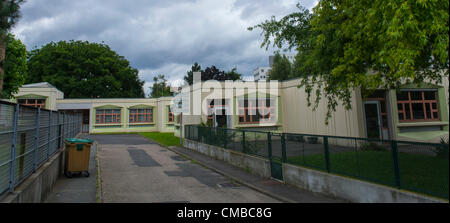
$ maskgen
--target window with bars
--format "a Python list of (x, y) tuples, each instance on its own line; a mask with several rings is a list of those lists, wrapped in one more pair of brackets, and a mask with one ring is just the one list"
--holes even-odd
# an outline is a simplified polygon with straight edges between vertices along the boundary
[(275, 99), (265, 98), (260, 99), (242, 99), (238, 101), (238, 108), (239, 124), (248, 124), (269, 123), (274, 123), (276, 120), (275, 103)]
[(20, 104), (28, 106), (32, 106), (38, 108), (45, 108), (46, 104), (46, 99), (19, 99), (18, 98), (17, 103)]
[(148, 108), (144, 109), (129, 109), (129, 123), (149, 123), (153, 122), (153, 108)]
[(439, 119), (438, 105), (437, 96), (437, 91), (403, 91), (397, 94), (397, 103), (399, 122), (417, 121), (438, 121)]
[(96, 109), (96, 124), (114, 124), (121, 123), (121, 109)]
[(170, 123), (174, 122), (174, 114), (171, 110), (170, 106), (167, 106), (168, 110), (168, 122)]

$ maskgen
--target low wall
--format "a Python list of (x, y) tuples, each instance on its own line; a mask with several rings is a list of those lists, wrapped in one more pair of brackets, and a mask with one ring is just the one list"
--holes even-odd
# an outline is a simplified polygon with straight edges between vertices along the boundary
[(189, 140), (185, 139), (184, 138), (183, 143), (184, 147), (194, 150), (198, 152), (214, 158), (215, 159), (224, 161), (232, 165), (243, 169), (247, 171), (252, 174), (265, 178), (270, 178), (271, 176), (270, 164), (269, 160), (261, 158), (262, 157), (253, 156), (242, 153), (236, 151), (228, 150), (215, 146), (204, 144)]
[(13, 193), (8, 193), (4, 198), (0, 200), (1, 203), (39, 203), (44, 201), (47, 196), (51, 191), (57, 179), (61, 174), (63, 170), (64, 151), (60, 150), (54, 155), (45, 163), (23, 182), (18, 186), (15, 189)]
[(290, 184), (303, 189), (352, 202), (361, 203), (446, 203), (449, 201), (442, 200), (435, 198), (417, 194), (411, 192), (400, 190), (390, 187), (367, 182), (359, 180), (327, 173), (310, 169), (284, 163), (283, 166), (283, 174), (285, 183)]
[[(283, 163), (283, 173), (284, 183), (288, 184), (310, 191), (332, 197), (358, 203), (449, 203), (447, 201), (394, 188), (367, 182), (355, 179), (327, 173), (289, 164)], [(233, 165), (247, 170), (251, 173), (266, 178), (271, 178), (271, 172), (269, 160), (218, 147), (196, 142), (185, 139), (183, 141), (184, 147), (191, 149), (219, 160), (222, 160)]]

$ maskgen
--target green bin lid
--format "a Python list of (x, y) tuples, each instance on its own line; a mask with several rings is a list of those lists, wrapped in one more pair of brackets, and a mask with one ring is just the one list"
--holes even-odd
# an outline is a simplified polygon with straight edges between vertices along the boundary
[(89, 139), (83, 139), (73, 138), (69, 138), (65, 140), (70, 143), (92, 143), (93, 141)]

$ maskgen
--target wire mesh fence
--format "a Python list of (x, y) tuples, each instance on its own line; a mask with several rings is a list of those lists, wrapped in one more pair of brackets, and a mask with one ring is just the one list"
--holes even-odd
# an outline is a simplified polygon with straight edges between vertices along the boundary
[(215, 128), (191, 125), (185, 127), (185, 138), (191, 140), (217, 146), (236, 151), (268, 158), (273, 162), (274, 158), (281, 158), (281, 162), (311, 168), (336, 174), (421, 193), (447, 199), (449, 198), (449, 147), (448, 142), (438, 143), (428, 143), (346, 137), (287, 133), (276, 133), (244, 130)]
[(59, 112), (0, 101), (0, 194), (11, 191), (28, 177), (63, 146), (64, 139), (72, 137), (81, 132), (81, 124), (82, 116), (79, 114), (68, 114), (63, 112)]

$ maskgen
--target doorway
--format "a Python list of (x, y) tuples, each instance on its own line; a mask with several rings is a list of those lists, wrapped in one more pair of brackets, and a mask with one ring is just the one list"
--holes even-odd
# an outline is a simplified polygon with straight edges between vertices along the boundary
[(364, 116), (365, 122), (366, 136), (367, 138), (376, 139), (382, 139), (382, 135), (380, 118), (379, 107), (379, 102), (377, 101), (367, 101), (365, 102), (364, 103)]

